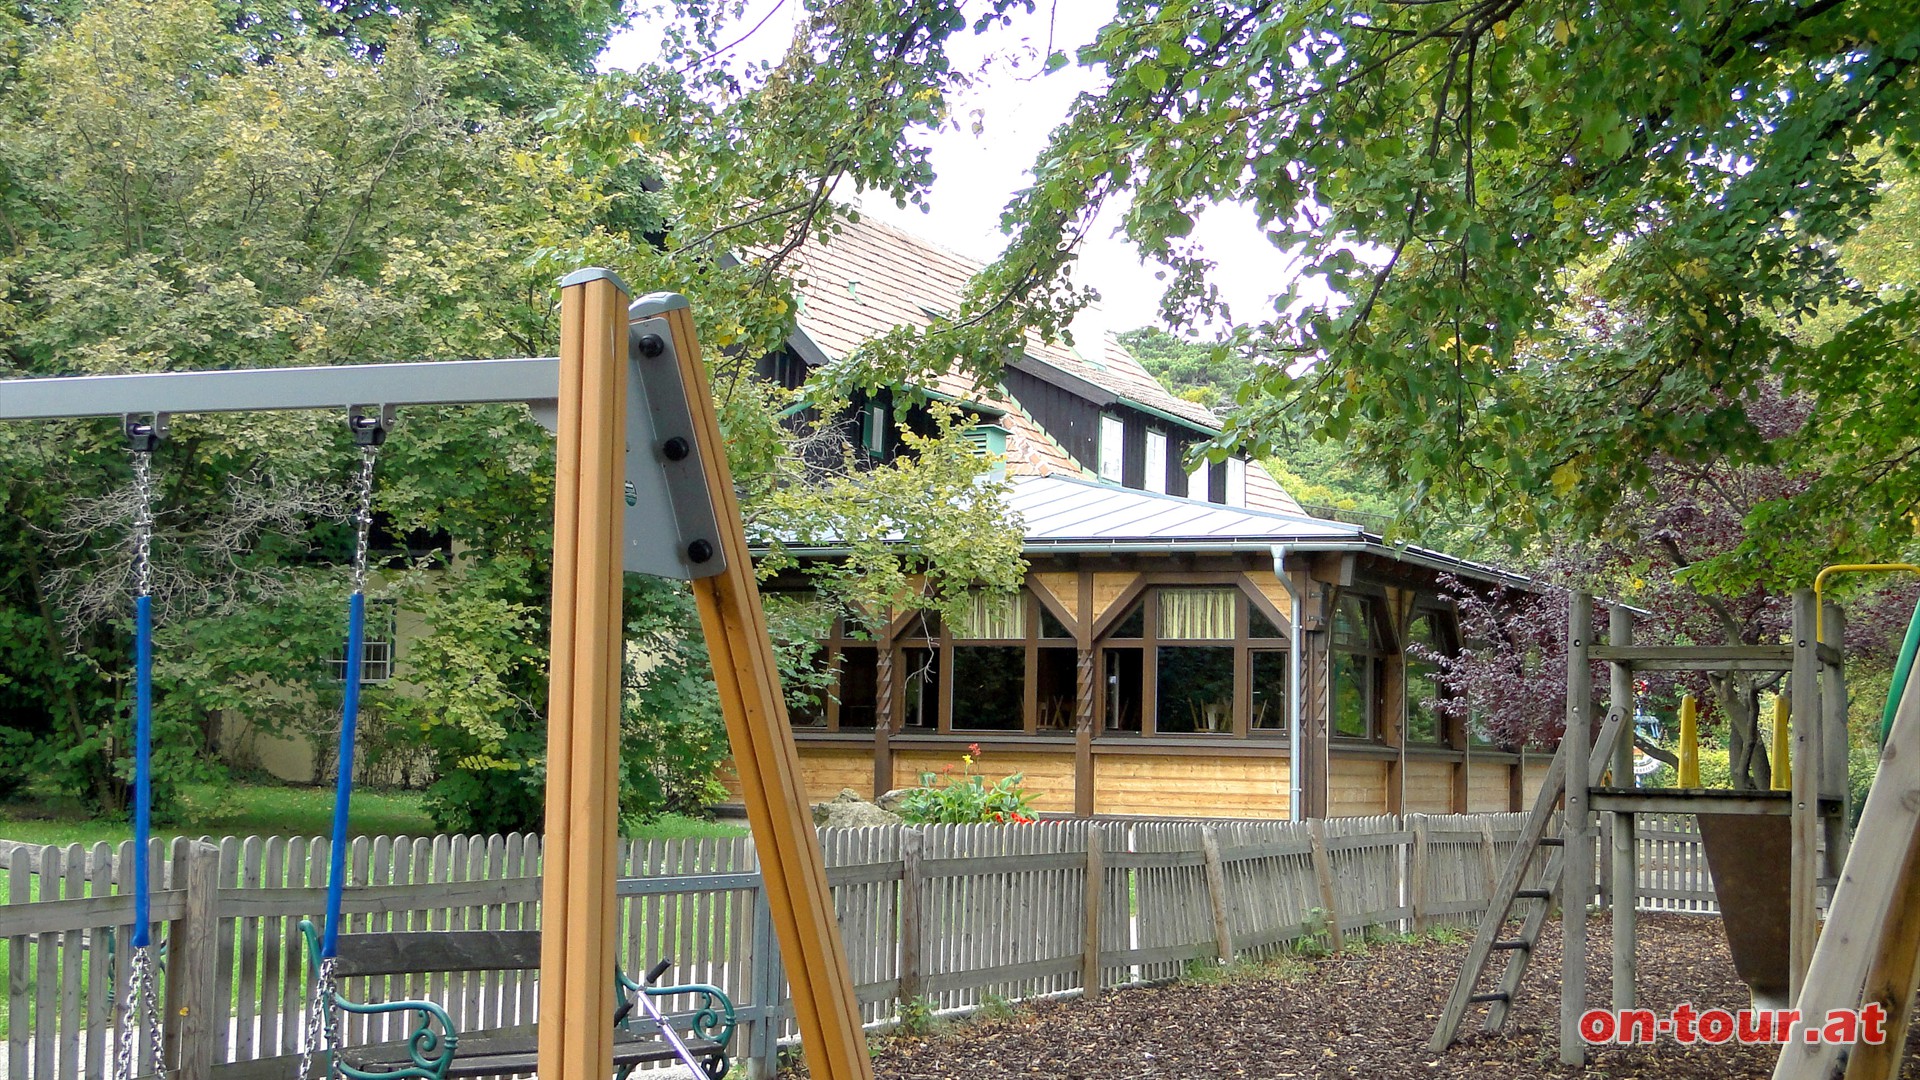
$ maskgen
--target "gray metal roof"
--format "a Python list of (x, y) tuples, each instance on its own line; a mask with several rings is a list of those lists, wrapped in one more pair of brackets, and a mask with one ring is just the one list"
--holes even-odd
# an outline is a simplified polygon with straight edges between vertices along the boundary
[(1359, 526), (1303, 516), (1234, 507), (1062, 476), (1016, 477), (1008, 506), (1022, 522), (1028, 547), (1046, 548), (1075, 543), (1165, 547), (1185, 542), (1275, 543), (1296, 540), (1361, 540), (1365, 534)]

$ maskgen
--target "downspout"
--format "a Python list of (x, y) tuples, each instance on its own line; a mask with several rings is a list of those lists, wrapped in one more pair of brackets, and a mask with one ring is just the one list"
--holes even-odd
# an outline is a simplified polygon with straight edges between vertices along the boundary
[(1271, 547), (1275, 575), (1288, 593), (1291, 601), (1289, 636), (1289, 714), (1288, 729), (1289, 751), (1289, 818), (1296, 821), (1304, 820), (1304, 766), (1302, 750), (1301, 712), (1302, 660), (1303, 645), (1302, 628), (1304, 605), (1300, 591), (1296, 589), (1285, 568), (1286, 557), (1295, 545), (1282, 543)]

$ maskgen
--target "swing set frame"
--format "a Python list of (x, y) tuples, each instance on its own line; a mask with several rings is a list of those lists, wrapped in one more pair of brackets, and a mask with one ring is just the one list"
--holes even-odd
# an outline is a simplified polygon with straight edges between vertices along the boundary
[(690, 581), (698, 608), (809, 1066), (819, 1080), (872, 1080), (871, 1064), (782, 697), (763, 610), (689, 305), (677, 294), (654, 293), (630, 304), (630, 290), (612, 271), (588, 267), (562, 279), (559, 357), (0, 380), (0, 420), (139, 417), (162, 429), (168, 413), (344, 409), (388, 427), (405, 406), (522, 402), (557, 436), (545, 860), (543, 870), (539, 1074), (547, 1080), (598, 1080), (610, 1074), (616, 992), (605, 971), (617, 939), (616, 861), (622, 574), (636, 572)]

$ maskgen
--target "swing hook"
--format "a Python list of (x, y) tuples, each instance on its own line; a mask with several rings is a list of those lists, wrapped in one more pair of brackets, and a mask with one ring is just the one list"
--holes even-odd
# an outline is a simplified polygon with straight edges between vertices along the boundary
[(164, 413), (155, 413), (145, 417), (134, 414), (126, 414), (123, 418), (123, 430), (133, 452), (145, 454), (155, 452), (168, 433), (167, 422), (169, 417)]
[(348, 413), (348, 424), (355, 445), (361, 447), (378, 447), (383, 444), (396, 419), (394, 406), (380, 405), (376, 406), (350, 406)]

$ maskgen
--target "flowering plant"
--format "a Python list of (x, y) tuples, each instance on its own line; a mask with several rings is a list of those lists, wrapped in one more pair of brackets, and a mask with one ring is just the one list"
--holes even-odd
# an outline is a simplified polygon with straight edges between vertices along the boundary
[(1029, 813), (1033, 797), (1022, 788), (1023, 774), (1015, 773), (988, 784), (984, 775), (974, 772), (974, 765), (982, 753), (980, 745), (970, 744), (958, 770), (950, 763), (937, 773), (922, 773), (921, 786), (906, 794), (897, 809), (901, 817), (911, 823), (971, 824), (984, 823), (1030, 823), (1035, 820)]

